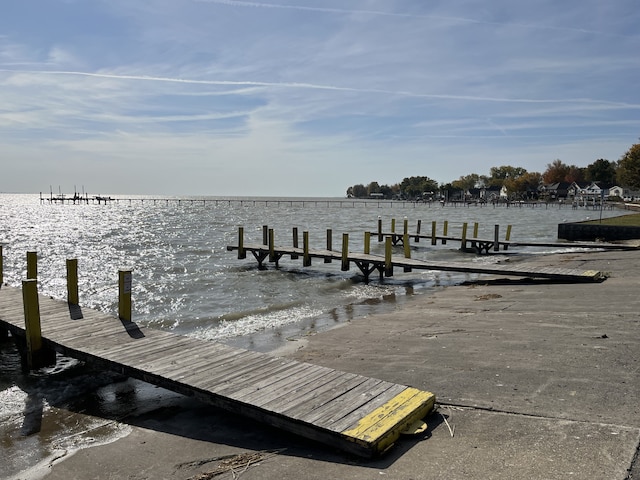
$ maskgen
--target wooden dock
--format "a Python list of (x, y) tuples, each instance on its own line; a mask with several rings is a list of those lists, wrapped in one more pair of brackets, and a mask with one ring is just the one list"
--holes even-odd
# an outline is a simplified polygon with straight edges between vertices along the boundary
[[(80, 360), (92, 366), (117, 372), (190, 396), (224, 409), (363, 457), (374, 457), (387, 451), (403, 432), (429, 414), (435, 403), (434, 394), (409, 387), (328, 368), (272, 356), (138, 326), (134, 323), (39, 294), (38, 298), (43, 347)], [(22, 289), (1, 286), (0, 291), (0, 337), (9, 331), (19, 344), (25, 344), (25, 314)]]
[(523, 277), (537, 279), (544, 279), (562, 282), (596, 282), (604, 280), (606, 276), (603, 272), (591, 270), (579, 270), (558, 268), (522, 266), (515, 264), (482, 264), (455, 262), (427, 261), (398, 256), (387, 255), (383, 256), (364, 253), (349, 252), (345, 248), (340, 252), (333, 250), (311, 250), (307, 248), (289, 247), (284, 247), (272, 245), (246, 244), (239, 242), (243, 244), (226, 246), (228, 251), (238, 251), (238, 258), (246, 258), (246, 252), (251, 252), (261, 268), (266, 260), (273, 263), (278, 267), (280, 259), (285, 256), (289, 256), (293, 259), (303, 258), (303, 266), (310, 266), (313, 258), (322, 259), (326, 264), (334, 260), (341, 262), (341, 270), (348, 271), (351, 263), (357, 266), (368, 282), (371, 274), (375, 271), (379, 273), (381, 282), (385, 277), (393, 276), (394, 268), (401, 268), (405, 271), (420, 270), (429, 270), (492, 275), (512, 277)]
[[(460, 236), (442, 235), (426, 235), (413, 233), (405, 236), (409, 242), (414, 241), (413, 246), (418, 246), (421, 240), (429, 241), (432, 246), (437, 244), (433, 242), (439, 242), (443, 245), (450, 243), (459, 243), (462, 251), (480, 254), (488, 254), (494, 252), (505, 251), (512, 247), (547, 248), (556, 248), (560, 249), (567, 248), (613, 250), (625, 251), (626, 250), (639, 250), (638, 246), (627, 244), (619, 244), (600, 242), (561, 242), (523, 241), (501, 240), (472, 237), (464, 238)], [(392, 238), (393, 245), (404, 245), (405, 237), (403, 233), (387, 232), (380, 233), (372, 231), (372, 235)]]
[(417, 221), (414, 234), (409, 232), (408, 221), (405, 217), (401, 233), (396, 231), (396, 220), (392, 219), (390, 232), (383, 231), (382, 219), (378, 218), (377, 232), (369, 232), (369, 235), (377, 236), (379, 243), (390, 237), (392, 245), (408, 245), (412, 241), (416, 247), (421, 240), (429, 241), (432, 246), (436, 246), (439, 241), (443, 246), (449, 242), (460, 243), (460, 251), (481, 254), (488, 254), (492, 252), (499, 252), (501, 248), (505, 251), (512, 247), (549, 248), (572, 248), (614, 250), (638, 250), (638, 246), (627, 244), (618, 244), (603, 242), (565, 242), (511, 241), (511, 225), (507, 226), (504, 240), (500, 240), (500, 226), (495, 224), (493, 238), (479, 238), (478, 233), (478, 223), (473, 224), (472, 234), (468, 234), (468, 225), (465, 221), (462, 225), (461, 234), (458, 236), (449, 234), (449, 225), (447, 221), (443, 221), (442, 234), (437, 234), (435, 221), (431, 222), (431, 234), (421, 234), (421, 220)]

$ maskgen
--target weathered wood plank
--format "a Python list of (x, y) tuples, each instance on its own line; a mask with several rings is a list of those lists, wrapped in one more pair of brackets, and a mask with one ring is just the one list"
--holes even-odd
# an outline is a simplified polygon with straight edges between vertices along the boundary
[(251, 399), (259, 406), (271, 409), (278, 412), (283, 412), (287, 409), (292, 411), (304, 403), (310, 401), (321, 402), (320, 396), (332, 388), (336, 389), (340, 388), (339, 383), (346, 382), (355, 377), (356, 375), (334, 370), (330, 371), (314, 377), (289, 391), (275, 392), (270, 396), (266, 396), (261, 399)]
[[(273, 372), (260, 381), (252, 384), (241, 382), (242, 378), (235, 378), (227, 381), (230, 384), (236, 385), (244, 383), (244, 387), (239, 390), (236, 389), (230, 396), (235, 399), (244, 401), (251, 403), (251, 398), (255, 396), (259, 397), (266, 393), (273, 392), (275, 388), (279, 388), (278, 383), (281, 380), (296, 376), (310, 369), (310, 365), (299, 362), (284, 362), (280, 359), (280, 366), (286, 367), (276, 372)], [(216, 388), (215, 391), (218, 393), (223, 393)], [(224, 384), (219, 385), (224, 389)]]
[[(261, 397), (272, 392), (274, 388), (282, 388), (285, 382), (304, 374), (311, 369), (307, 368), (299, 373), (294, 373), (291, 366), (291, 362), (283, 359), (278, 359), (279, 361), (271, 363), (260, 368), (253, 372), (249, 372), (236, 378), (228, 380), (216, 386), (212, 390), (221, 395), (231, 396), (237, 399), (243, 398), (246, 392), (255, 391), (260, 391)], [(284, 377), (284, 381), (280, 380)]]
[(227, 365), (220, 363), (212, 363), (209, 359), (204, 359), (193, 366), (184, 366), (183, 368), (171, 370), (167, 369), (166, 371), (158, 373), (169, 378), (182, 382), (190, 382), (196, 377), (209, 373), (209, 379), (214, 375), (220, 375), (228, 379), (241, 374), (247, 371), (252, 371), (263, 366), (275, 359), (261, 356), (246, 355), (248, 356), (236, 355), (231, 360), (223, 362)]
[(347, 373), (339, 376), (336, 380), (320, 385), (307, 396), (300, 397), (298, 402), (285, 402), (280, 405), (273, 405), (272, 408), (277, 412), (302, 420), (307, 418), (311, 413), (338, 398), (346, 392), (356, 387), (365, 382), (367, 378), (359, 375)]
[(324, 422), (318, 422), (318, 426), (323, 426), (334, 431), (340, 432), (355, 427), (359, 421), (373, 410), (382, 406), (404, 391), (407, 387), (393, 384), (389, 385), (380, 384), (377, 388), (366, 393), (370, 400), (356, 408), (351, 412), (336, 420)]
[(382, 381), (377, 379), (369, 378), (365, 378), (365, 381), (355, 387), (344, 392), (330, 402), (315, 409), (311, 412), (302, 418), (306, 421), (315, 424), (330, 424), (337, 420), (342, 418), (350, 412), (368, 402), (370, 399), (363, 394), (369, 390), (377, 387)]
[(169, 347), (166, 355), (162, 356), (162, 352), (155, 353), (151, 354), (146, 352), (143, 358), (136, 360), (137, 368), (144, 369), (153, 370), (157, 372), (170, 365), (174, 365), (179, 366), (193, 361), (206, 355), (208, 359), (228, 350), (221, 344), (215, 344), (211, 346), (212, 348), (203, 349), (198, 342), (188, 341), (180, 344), (179, 348)]
[(256, 368), (266, 363), (269, 359), (267, 358), (250, 358), (246, 363), (230, 362), (219, 365), (213, 365), (210, 369), (202, 370), (180, 380), (189, 383), (199, 388), (212, 391), (213, 392), (215, 386), (220, 384), (224, 380), (228, 380), (237, 375), (241, 375), (251, 368)]

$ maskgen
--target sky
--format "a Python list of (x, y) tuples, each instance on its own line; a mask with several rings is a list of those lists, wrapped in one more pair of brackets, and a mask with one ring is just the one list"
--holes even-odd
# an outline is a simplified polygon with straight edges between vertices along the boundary
[(348, 186), (373, 182), (392, 185), (409, 176), (427, 176), (443, 184), (472, 173), (488, 175), (492, 167), (508, 165), (542, 173), (555, 159), (583, 168), (599, 158), (616, 161), (640, 138), (640, 9), (636, 0), (429, 0), (139, 0), (4, 0), (0, 7), (0, 192), (73, 192), (74, 188), (93, 194), (210, 195), (223, 196), (344, 196)]

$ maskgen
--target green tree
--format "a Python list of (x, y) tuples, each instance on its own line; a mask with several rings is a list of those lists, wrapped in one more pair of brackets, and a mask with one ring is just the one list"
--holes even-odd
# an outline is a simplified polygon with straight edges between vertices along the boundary
[(454, 180), (451, 184), (455, 190), (459, 190), (466, 191), (472, 188), (475, 188), (479, 183), (481, 177), (477, 174), (473, 173), (465, 176), (461, 176), (458, 180)]
[(505, 166), (499, 167), (492, 167), (490, 170), (490, 176), (487, 183), (491, 186), (503, 186), (504, 184), (509, 190), (510, 184), (505, 185), (505, 183), (505, 182), (510, 183), (527, 173), (527, 170), (521, 167)]
[(508, 191), (515, 194), (517, 197), (524, 198), (531, 198), (535, 195), (542, 180), (542, 175), (538, 172), (527, 172), (511, 182), (511, 187), (507, 186)]
[(380, 186), (377, 181), (376, 183), (375, 181), (370, 183), (369, 184), (367, 187), (367, 195), (369, 196), (373, 193), (381, 193), (380, 190)]
[(611, 185), (616, 182), (616, 163), (605, 159), (599, 159), (594, 162), (585, 168), (585, 180), (595, 182), (603, 182)]
[(421, 196), (423, 192), (434, 192), (438, 191), (438, 183), (426, 176), (415, 176), (404, 178), (400, 185), (401, 192), (408, 198), (415, 198)]
[(640, 144), (634, 144), (620, 159), (618, 163), (617, 174), (618, 182), (623, 186), (635, 189), (640, 189)]
[[(351, 194), (352, 196), (356, 198), (363, 198), (367, 196), (367, 191), (366, 187), (362, 184), (358, 184), (351, 187), (350, 186)], [(349, 189), (348, 192), (349, 194)]]
[(385, 184), (380, 186), (380, 193), (384, 193), (382, 194), (387, 198), (392, 198), (395, 192), (394, 191), (394, 187)]

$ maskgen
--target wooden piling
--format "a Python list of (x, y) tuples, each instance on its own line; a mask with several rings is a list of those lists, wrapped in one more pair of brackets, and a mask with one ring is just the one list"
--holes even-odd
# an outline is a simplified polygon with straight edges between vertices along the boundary
[[(505, 237), (505, 241), (508, 242), (510, 241), (510, 238), (512, 225), (508, 225), (507, 228)], [(508, 248), (508, 244), (505, 244), (504, 246), (504, 250), (507, 250)]]
[(37, 252), (33, 251), (26, 252), (27, 266), (27, 279), (37, 279)]
[(67, 299), (69, 304), (74, 305), (78, 305), (79, 301), (78, 284), (77, 259), (66, 259), (67, 281), (67, 292), (68, 294)]
[[(292, 232), (293, 247), (298, 249), (299, 245), (298, 227), (293, 227)], [(296, 259), (300, 257), (296, 254), (291, 254), (291, 259)]]
[(269, 257), (269, 261), (272, 262), (276, 262), (277, 260), (275, 253), (274, 229), (270, 228), (272, 229), (268, 229), (268, 241)]
[(467, 230), (468, 226), (467, 222), (464, 222), (462, 227), (461, 246), (461, 250), (465, 251), (467, 247), (466, 239), (467, 237)]
[(39, 304), (37, 285), (37, 279), (31, 279), (23, 280), (22, 285), (23, 302), (25, 322), (26, 352), (26, 369), (31, 370), (55, 364), (55, 353), (54, 351), (44, 347), (42, 340)]
[(405, 217), (403, 223), (403, 235), (409, 234), (408, 233), (408, 221), (407, 217)]
[(348, 246), (349, 242), (349, 237), (348, 233), (343, 233), (342, 242), (342, 260), (341, 271), (348, 271), (350, 267)]
[(395, 233), (395, 230), (396, 222), (395, 218), (392, 218), (391, 221), (391, 233)]
[(418, 220), (417, 222), (416, 231), (415, 242), (418, 243), (420, 239), (421, 227), (421, 220)]
[(391, 237), (386, 237), (385, 242), (385, 266), (384, 268), (385, 272), (385, 276), (389, 277), (393, 276), (392, 250), (392, 241)]
[(410, 247), (409, 237), (408, 233), (404, 233), (403, 236), (403, 244), (404, 254), (405, 258), (411, 258)]
[(494, 244), (493, 249), (495, 252), (499, 251), (499, 226), (497, 223), (494, 227)]
[[(332, 229), (327, 229), (326, 234), (327, 251), (332, 251)], [(324, 259), (324, 263), (330, 263), (332, 262), (332, 258), (330, 257), (325, 257)]]
[(263, 225), (263, 245), (268, 245), (268, 227), (267, 225)]
[[(3, 248), (1, 244), (0, 247), (0, 289), (4, 283), (3, 278)], [(3, 327), (4, 326), (0, 326), (0, 341), (3, 341), (8, 339), (8, 334), (9, 330), (8, 329)]]
[(238, 259), (245, 259), (246, 257), (246, 252), (244, 249), (244, 229), (243, 227), (239, 227), (238, 232), (238, 247), (239, 245), (238, 252)]
[(446, 238), (448, 235), (448, 222), (446, 219), (443, 223), (443, 237), (446, 237), (442, 239), (442, 245), (445, 245), (447, 241)]
[(370, 255), (370, 246), (371, 232), (365, 230), (364, 235), (364, 254)]
[(432, 221), (431, 240), (431, 245), (436, 245), (437, 241), (437, 239), (436, 226), (437, 226), (436, 221)]
[(132, 272), (128, 270), (119, 270), (119, 291), (118, 312), (120, 320), (131, 321), (132, 316), (131, 311)]
[(378, 218), (378, 241), (381, 242), (383, 241), (382, 224), (382, 220), (380, 216)]
[(309, 254), (309, 232), (307, 231), (303, 231), (303, 266), (306, 267), (311, 266), (311, 258)]
[(478, 234), (479, 226), (478, 222), (474, 222), (473, 234), (473, 238), (478, 238)]
[[(403, 236), (404, 257), (410, 259), (411, 257), (411, 253), (409, 241), (409, 237), (408, 233), (405, 232)], [(403, 270), (405, 272), (409, 272), (411, 271), (411, 267), (404, 267)]]

